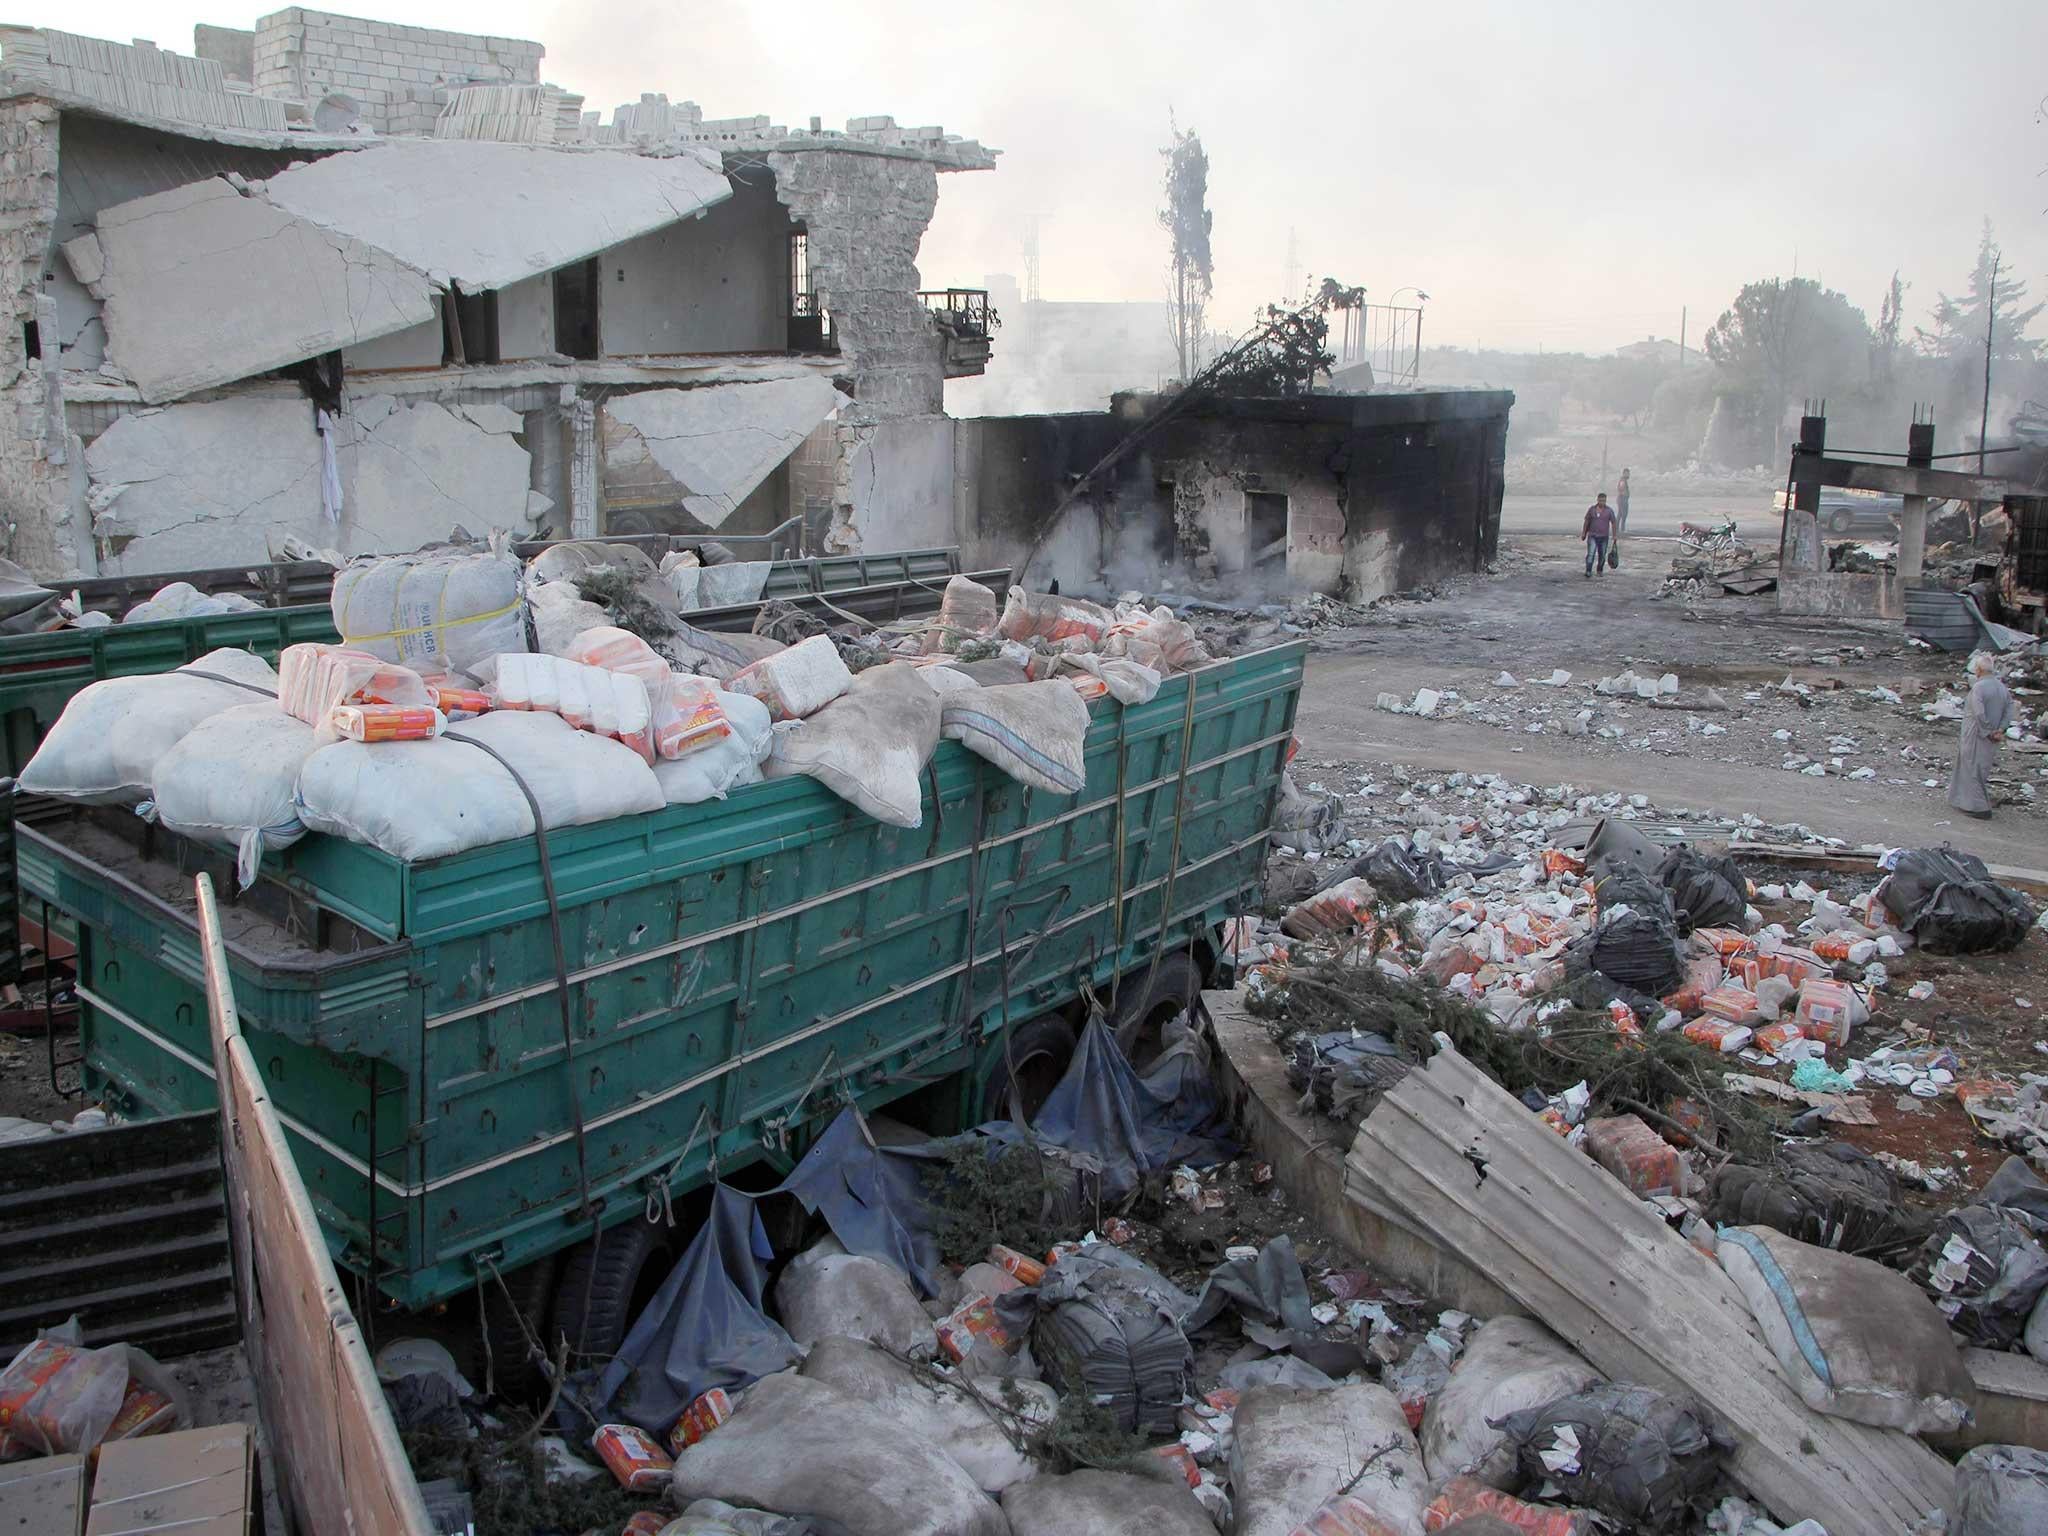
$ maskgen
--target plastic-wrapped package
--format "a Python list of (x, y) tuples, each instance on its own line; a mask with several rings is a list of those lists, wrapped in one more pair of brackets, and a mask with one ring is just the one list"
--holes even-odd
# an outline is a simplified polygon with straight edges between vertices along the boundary
[(636, 677), (552, 656), (525, 653), (497, 657), (494, 682), (489, 692), (498, 710), (556, 713), (577, 729), (622, 741), (651, 765), (655, 757), (651, 707), (646, 686)]
[(130, 1380), (125, 1350), (118, 1346), (91, 1350), (44, 1335), (24, 1347), (0, 1375), (0, 1459), (90, 1452), (104, 1440), (120, 1411)]
[(1034, 640), (1058, 642), (1079, 637), (1091, 650), (1116, 622), (1110, 610), (1082, 599), (1029, 592), (1021, 586), (1012, 586), (997, 628), (1003, 638), (1023, 642)]
[(853, 676), (830, 638), (817, 634), (748, 666), (731, 677), (727, 690), (754, 696), (766, 704), (775, 721), (802, 719), (814, 714), (849, 690)]
[(319, 643), (303, 643), (284, 648), (278, 662), (279, 703), (287, 713), (322, 732), (325, 740), (335, 739), (329, 716), (335, 707), (346, 704), (387, 704), (413, 708), (432, 708), (433, 697), (423, 678), (416, 671), (361, 650)]
[(527, 650), (521, 566), (508, 550), (483, 553), (438, 550), (356, 560), (336, 575), (331, 602), (334, 620), (344, 645), (427, 672), (472, 671), (484, 658)]

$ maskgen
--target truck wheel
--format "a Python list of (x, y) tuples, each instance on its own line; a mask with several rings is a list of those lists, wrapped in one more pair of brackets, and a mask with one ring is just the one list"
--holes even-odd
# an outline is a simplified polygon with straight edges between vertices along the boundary
[(1142, 1071), (1156, 1059), (1162, 1050), (1161, 1036), (1164, 1024), (1192, 1008), (1203, 985), (1200, 971), (1189, 952), (1177, 949), (1160, 957), (1155, 970), (1149, 960), (1120, 977), (1118, 1001), (1110, 1019), (1118, 1044), (1135, 1069)]
[(568, 1339), (573, 1369), (579, 1355), (603, 1361), (615, 1356), (627, 1332), (670, 1271), (671, 1251), (663, 1228), (637, 1218), (611, 1228), (567, 1251), (556, 1284), (550, 1347), (563, 1335)]
[[(1072, 1024), (1055, 1012), (1037, 1017), (1012, 1028), (1007, 1060), (998, 1036), (994, 1061), (985, 1080), (981, 1095), (982, 1120), (1008, 1119), (1020, 1124), (1029, 1124), (1063, 1076), (1073, 1056), (1078, 1038)], [(1012, 1064), (1017, 1078), (1013, 1089), (1011, 1078)]]
[(497, 1394), (510, 1399), (529, 1402), (538, 1400), (546, 1391), (548, 1380), (536, 1361), (530, 1357), (526, 1331), (540, 1339), (544, 1348), (551, 1344), (550, 1318), (558, 1256), (553, 1254), (503, 1275), (503, 1288), (487, 1278), (482, 1290), (483, 1319), (482, 1331), (490, 1352), (491, 1370)]

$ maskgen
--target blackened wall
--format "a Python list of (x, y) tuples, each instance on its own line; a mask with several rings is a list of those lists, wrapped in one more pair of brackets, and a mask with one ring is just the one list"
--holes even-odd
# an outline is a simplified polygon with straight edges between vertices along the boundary
[[(1214, 575), (1226, 585), (1265, 597), (1315, 589), (1363, 601), (1480, 568), (1497, 550), (1506, 428), (1513, 395), (1503, 391), (1447, 391), (1371, 396), (1318, 395), (1296, 400), (1214, 400), (1155, 426), (1110, 472), (1098, 477), (1051, 528), (1049, 518), (1080, 477), (1154, 416), (1157, 398), (1119, 397), (1110, 413), (964, 419), (955, 423), (956, 524), (970, 565), (1017, 565), (1037, 553), (1031, 577), (1084, 589), (1161, 586), (1177, 577)], [(1286, 566), (1252, 570), (1254, 529), (1246, 495), (1261, 492), (1287, 497)]]

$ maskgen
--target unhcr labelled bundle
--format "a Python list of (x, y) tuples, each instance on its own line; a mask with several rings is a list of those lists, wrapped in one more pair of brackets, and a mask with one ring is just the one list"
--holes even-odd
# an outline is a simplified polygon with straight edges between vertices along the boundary
[(332, 605), (344, 643), (288, 646), (275, 669), (245, 653), (218, 650), (170, 674), (102, 680), (76, 694), (20, 778), (24, 791), (82, 802), (128, 805), (179, 833), (235, 852), (240, 883), (251, 884), (263, 859), (318, 831), (370, 845), (400, 859), (431, 859), (549, 829), (715, 799), (762, 780), (807, 775), (877, 820), (910, 829), (921, 825), (925, 770), (947, 738), (1032, 790), (1068, 796), (1083, 788), (1090, 699), (1149, 700), (1167, 672), (1207, 660), (1189, 630), (1166, 613), (1013, 593), (1001, 613), (989, 589), (955, 577), (935, 622), (903, 621), (872, 633), (813, 633), (789, 645), (764, 636), (711, 633), (660, 617), (653, 639), (609, 618), (648, 618), (631, 600), (600, 607), (570, 580), (616, 569), (613, 546), (555, 546), (524, 571), (503, 545), (358, 561), (336, 575)]

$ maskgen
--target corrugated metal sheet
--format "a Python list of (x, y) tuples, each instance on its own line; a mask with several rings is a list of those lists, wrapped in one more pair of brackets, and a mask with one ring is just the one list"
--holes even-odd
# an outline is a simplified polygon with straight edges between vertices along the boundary
[(1904, 592), (1907, 633), (1944, 652), (1967, 652), (1981, 643), (1982, 632), (1968, 595), (1962, 592), (1928, 587), (1907, 587)]

